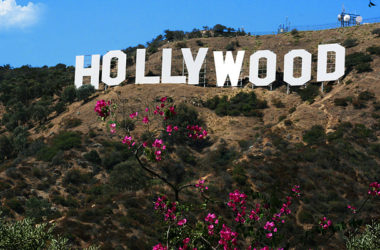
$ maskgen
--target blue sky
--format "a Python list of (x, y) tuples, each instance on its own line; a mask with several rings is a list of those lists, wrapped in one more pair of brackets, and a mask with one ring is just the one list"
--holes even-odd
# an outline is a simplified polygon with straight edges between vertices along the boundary
[(210, 0), (206, 1), (192, 0), (139, 0), (135, 1), (119, 0), (0, 0), (0, 65), (9, 64), (14, 67), (28, 64), (33, 66), (54, 65), (61, 63), (69, 65), (75, 64), (75, 55), (103, 54), (110, 50), (121, 49), (148, 41), (166, 29), (190, 31), (194, 28), (201, 28), (205, 25), (212, 26), (219, 23), (234, 28), (244, 27), (245, 31), (274, 31), (288, 16), (292, 25), (301, 25), (334, 23), (344, 3), (346, 10), (360, 14), (365, 18), (380, 17), (380, 1), (375, 0), (378, 6), (369, 8), (367, 0), (348, 0), (344, 1), (324, 0), (311, 0), (307, 1), (293, 0)]

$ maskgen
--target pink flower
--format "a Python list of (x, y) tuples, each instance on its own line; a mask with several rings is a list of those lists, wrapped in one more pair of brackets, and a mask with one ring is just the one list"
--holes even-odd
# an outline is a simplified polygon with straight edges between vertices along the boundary
[(147, 147), (147, 142), (143, 142), (142, 145), (144, 148)]
[(151, 250), (167, 250), (167, 247), (162, 245), (160, 242), (159, 244), (158, 244), (152, 247), (154, 248)]
[(355, 207), (348, 205), (347, 208), (351, 210), (354, 215), (356, 212), (357, 212)]
[(163, 97), (159, 100), (162, 102), (165, 102), (167, 99), (167, 97)]
[(178, 221), (177, 225), (181, 226), (185, 225), (187, 221), (186, 219), (187, 218), (183, 219), (179, 221)]
[(138, 116), (138, 112), (134, 112), (135, 113), (132, 113), (128, 116), (132, 119)]
[(169, 203), (165, 200), (167, 200), (165, 196), (160, 196), (162, 197), (158, 197), (157, 200), (154, 205), (154, 209), (157, 210), (158, 210), (163, 213), (165, 221), (170, 220), (175, 220), (176, 218), (176, 214), (175, 216), (176, 210), (176, 204), (175, 202)]
[(239, 190), (235, 190), (234, 192), (229, 194), (229, 197), (230, 201), (226, 204), (230, 207), (231, 207), (236, 214), (235, 221), (242, 223), (246, 223), (244, 222), (246, 221), (244, 217), (246, 214), (245, 209), (246, 211), (246, 205), (245, 207), (247, 197), (244, 193), (240, 193)]
[(149, 108), (145, 108), (145, 112), (149, 112)]
[(256, 209), (250, 211), (252, 212), (250, 213), (249, 217), (252, 221), (253, 220), (257, 221), (260, 220), (260, 214), (259, 216), (260, 210), (260, 204), (256, 204)]
[(295, 193), (296, 197), (300, 197), (300, 186), (298, 185), (294, 185), (292, 189), (293, 192)]
[(97, 101), (96, 105), (94, 109), (94, 110), (98, 115), (100, 117), (103, 119), (106, 119), (110, 114), (110, 107), (111, 103), (110, 101), (106, 102), (105, 100), (100, 100), (98, 101)]
[(329, 228), (332, 224), (331, 220), (327, 220), (326, 216), (325, 218), (324, 216), (320, 221), (320, 223), (319, 223), (322, 229), (325, 230)]
[(229, 249), (229, 245), (236, 245), (237, 243), (237, 238), (238, 234), (237, 233), (232, 231), (230, 228), (223, 224), (222, 229), (219, 234), (220, 234), (220, 240), (218, 241), (219, 245), (222, 245), (224, 249)]
[(149, 120), (147, 116), (145, 116), (142, 121), (144, 124), (148, 124), (149, 122)]
[(111, 123), (110, 126), (110, 133), (112, 134), (116, 133), (116, 123)]
[(135, 142), (132, 141), (132, 137), (130, 136), (125, 136), (123, 140), (122, 141), (123, 144), (127, 144), (129, 148), (130, 148), (135, 145)]
[(207, 137), (207, 131), (205, 130), (201, 127), (197, 125), (188, 125), (187, 128), (189, 130), (188, 137), (194, 139), (205, 139), (203, 138)]
[(200, 179), (196, 185), (195, 183), (195, 187), (196, 187), (201, 191), (199, 192), (204, 192), (204, 190), (208, 190), (208, 187), (204, 185), (205, 180)]
[(205, 221), (211, 224), (208, 225), (208, 233), (209, 235), (213, 235), (214, 233), (214, 224), (217, 225), (218, 223), (218, 219), (216, 219), (216, 215), (215, 214), (207, 213), (209, 214), (205, 217)]
[(372, 196), (380, 196), (380, 183), (376, 182), (374, 182), (370, 184), (369, 187), (368, 194)]
[(170, 136), (171, 134), (173, 130), (173, 129), (172, 125), (168, 125), (166, 128), (166, 133), (167, 131)]

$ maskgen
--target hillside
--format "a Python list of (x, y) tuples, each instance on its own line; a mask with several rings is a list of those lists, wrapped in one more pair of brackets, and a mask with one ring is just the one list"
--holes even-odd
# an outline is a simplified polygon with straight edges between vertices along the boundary
[[(30, 216), (39, 221), (57, 222), (57, 231), (67, 237), (75, 247), (86, 247), (95, 243), (105, 249), (149, 249), (160, 241), (165, 231), (154, 212), (152, 202), (159, 193), (171, 193), (164, 185), (141, 170), (131, 153), (120, 143), (125, 134), (122, 130), (111, 136), (105, 124), (96, 117), (94, 110), (97, 99), (111, 100), (119, 105), (118, 120), (122, 120), (134, 111), (144, 112), (144, 108), (159, 97), (170, 96), (178, 107), (182, 102), (187, 105), (180, 115), (195, 112), (208, 131), (210, 141), (201, 146), (188, 143), (174, 144), (170, 159), (162, 163), (162, 173), (175, 183), (193, 183), (206, 176), (210, 194), (217, 199), (226, 200), (229, 193), (238, 188), (246, 193), (261, 192), (275, 195), (280, 199), (293, 184), (301, 185), (303, 196), (291, 218), (292, 223), (283, 228), (289, 245), (298, 248), (322, 246), (329, 248), (344, 248), (343, 234), (337, 233), (328, 242), (314, 230), (321, 216), (328, 214), (333, 221), (338, 221), (349, 213), (346, 207), (365, 197), (369, 183), (380, 180), (380, 48), (371, 54), (366, 48), (380, 46), (380, 38), (372, 34), (372, 30), (380, 27), (379, 23), (340, 29), (289, 33), (279, 35), (195, 38), (180, 42), (167, 42), (148, 57), (147, 70), (160, 75), (161, 48), (173, 48), (173, 74), (182, 74), (180, 47), (208, 47), (207, 64), (208, 87), (169, 84), (147, 85), (124, 84), (95, 93), (87, 101), (69, 100), (66, 88), (73, 84), (73, 68), (60, 65), (48, 69), (0, 68), (0, 88), (1, 94), (0, 117), (2, 121), (0, 147), (2, 155), (0, 159), (0, 192), (1, 210), (8, 219)], [(311, 81), (306, 88), (292, 89), (290, 94), (286, 94), (286, 86), (278, 78), (272, 91), (266, 88), (253, 88), (248, 84), (241, 88), (216, 88), (212, 50), (225, 50), (228, 44), (235, 42), (235, 50), (246, 50), (243, 76), (248, 76), (248, 56), (257, 50), (268, 49), (277, 54), (279, 72), (283, 72), (283, 56), (292, 49), (303, 48), (316, 55), (319, 43), (347, 43), (348, 39), (354, 40), (346, 51), (346, 61), (354, 61), (349, 55), (360, 52), (372, 58), (367, 69), (360, 73), (356, 64), (347, 67), (346, 74), (341, 81), (328, 83), (323, 93), (319, 91), (320, 85)], [(267, 104), (267, 108), (257, 108), (257, 113), (245, 115), (239, 112), (232, 115), (211, 102), (215, 96), (232, 98), (243, 92), (255, 96)], [(365, 206), (359, 216), (366, 224), (372, 219), (379, 219), (379, 199)], [(21, 85), (46, 87), (46, 94), (40, 94), (37, 87), (22, 91), (10, 86), (14, 80)], [(130, 133), (135, 138), (141, 137), (144, 131), (140, 125)], [(38, 106), (49, 107), (49, 112), (40, 118)], [(183, 201), (193, 201), (197, 198), (186, 190)], [(211, 203), (210, 207), (223, 214), (226, 209)], [(135, 68), (133, 64), (127, 68), (128, 75), (133, 78)], [(163, 127), (161, 122), (153, 121), (150, 129)], [(316, 63), (313, 62), (313, 79), (316, 78)], [(64, 109), (59, 109), (58, 103), (63, 103)], [(7, 92), (7, 87), (16, 89)]]

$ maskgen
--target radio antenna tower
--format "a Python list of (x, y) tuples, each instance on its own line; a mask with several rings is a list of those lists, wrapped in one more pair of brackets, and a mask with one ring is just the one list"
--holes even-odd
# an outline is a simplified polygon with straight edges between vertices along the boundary
[(355, 14), (347, 13), (345, 10), (344, 5), (342, 5), (342, 10), (341, 14), (338, 15), (338, 21), (341, 23), (341, 27), (352, 26), (361, 24), (363, 20), (362, 16)]

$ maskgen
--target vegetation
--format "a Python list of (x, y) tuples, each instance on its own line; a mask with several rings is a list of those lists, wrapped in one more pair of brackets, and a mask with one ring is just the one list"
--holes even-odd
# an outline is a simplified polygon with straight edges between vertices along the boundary
[(315, 97), (319, 95), (319, 92), (320, 86), (319, 86), (315, 84), (308, 84), (306, 88), (297, 88), (296, 92), (299, 94), (302, 100), (303, 101), (307, 101), (313, 104)]
[(360, 52), (356, 52), (347, 56), (346, 57), (346, 64), (347, 70), (348, 72), (354, 70), (352, 69), (356, 69), (357, 73), (360, 73), (372, 71), (372, 69), (370, 63), (372, 60), (371, 56), (367, 54)]
[(380, 28), (375, 28), (377, 29), (372, 30), (372, 34), (377, 35), (375, 36), (380, 37)]
[(220, 116), (224, 116), (228, 115), (233, 116), (237, 116), (241, 115), (248, 116), (256, 116), (260, 117), (263, 115), (259, 109), (267, 108), (267, 103), (257, 98), (253, 91), (248, 93), (241, 92), (236, 95), (229, 100), (228, 100), (227, 96), (221, 96), (223, 97), (216, 96), (209, 100), (205, 103), (205, 107), (215, 111), (216, 114)]
[(0, 249), (24, 249), (28, 250), (37, 249), (49, 249), (54, 250), (65, 249), (69, 249), (68, 240), (64, 238), (57, 236), (53, 233), (54, 226), (49, 226), (45, 223), (35, 225), (32, 219), (25, 219), (20, 221), (14, 222), (6, 222), (1, 217), (0, 222)]
[(350, 48), (354, 47), (358, 45), (358, 40), (354, 38), (349, 38), (345, 40), (342, 44), (345, 48)]
[(380, 245), (380, 224), (374, 222), (374, 223), (367, 225), (366, 226), (364, 232), (358, 235), (353, 235), (348, 238), (346, 242), (346, 246), (348, 250), (361, 249), (378, 249)]

